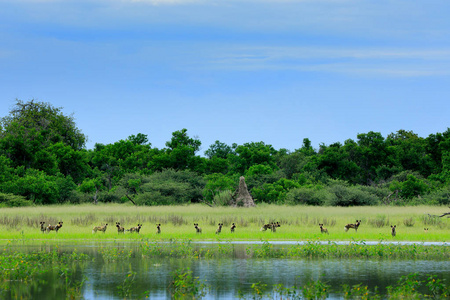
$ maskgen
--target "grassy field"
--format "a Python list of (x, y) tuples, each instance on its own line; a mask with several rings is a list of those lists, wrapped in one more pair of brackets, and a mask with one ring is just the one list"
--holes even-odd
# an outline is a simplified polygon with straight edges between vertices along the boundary
[[(439, 215), (450, 210), (446, 207), (426, 206), (402, 207), (323, 207), (260, 205), (254, 208), (240, 208), (224, 207), (212, 208), (202, 205), (147, 207), (137, 207), (125, 204), (100, 204), (96, 205), (66, 205), (0, 209), (0, 225), (3, 229), (0, 233), (0, 243), (7, 243), (11, 240), (40, 240), (44, 239), (55, 240), (111, 240), (116, 239), (131, 240), (143, 238), (152, 240), (175, 239), (210, 240), (319, 240), (338, 241), (342, 240), (389, 241), (433, 241), (446, 242), (450, 241), (450, 220), (446, 218), (429, 218), (428, 214)], [(41, 233), (39, 226), (40, 221), (54, 225), (62, 220), (63, 226), (57, 234), (53, 231), (47, 234)], [(127, 229), (143, 223), (140, 234), (132, 233), (118, 234), (115, 225), (118, 221)], [(282, 224), (275, 233), (270, 231), (260, 231), (261, 225), (276, 220)], [(362, 220), (358, 231), (351, 229), (345, 233), (344, 226), (348, 223), (353, 223), (357, 220)], [(109, 223), (105, 233), (99, 232), (92, 234), (92, 227)], [(318, 223), (323, 223), (330, 234), (321, 234)], [(218, 223), (224, 223), (221, 235), (215, 234)], [(202, 234), (196, 234), (193, 223), (198, 223), (202, 230)], [(395, 237), (391, 237), (391, 225), (396, 225), (397, 233)], [(231, 223), (235, 223), (237, 227), (235, 233), (230, 232)], [(156, 224), (161, 224), (161, 234), (156, 234)], [(423, 229), (428, 227), (428, 233)]]

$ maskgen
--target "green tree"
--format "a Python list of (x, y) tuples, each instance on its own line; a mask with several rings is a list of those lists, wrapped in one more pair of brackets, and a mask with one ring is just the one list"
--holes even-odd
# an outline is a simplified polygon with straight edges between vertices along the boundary
[(229, 163), (231, 172), (235, 174), (244, 174), (251, 166), (259, 164), (266, 164), (275, 170), (277, 167), (275, 161), (275, 156), (277, 152), (271, 145), (267, 145), (263, 142), (252, 142), (237, 146), (235, 151), (237, 155), (229, 155), (228, 158)]
[(344, 147), (339, 143), (335, 143), (327, 147), (326, 146), (322, 146), (321, 154), (312, 158), (317, 162), (317, 167), (320, 169), (325, 171), (330, 177), (334, 179), (345, 180), (354, 183), (360, 183), (361, 179), (360, 178), (361, 170), (359, 166), (351, 159), (352, 147), (355, 145), (348, 141)]
[(401, 188), (401, 195), (403, 198), (410, 199), (414, 197), (422, 196), (427, 193), (429, 192), (429, 188), (427, 184), (422, 180), (414, 176), (414, 175), (411, 174), (407, 176), (407, 180), (402, 183)]
[(408, 170), (417, 171), (424, 176), (430, 175), (432, 162), (426, 152), (426, 143), (424, 139), (419, 137), (419, 136), (411, 131), (400, 130), (395, 133), (389, 134), (386, 139), (386, 143), (391, 148), (388, 152), (393, 163), (392, 164), (400, 167), (404, 170)]
[(286, 196), (289, 191), (294, 188), (299, 188), (301, 185), (297, 182), (293, 180), (290, 180), (283, 178), (273, 183), (267, 183), (262, 186), (262, 188), (254, 188), (250, 191), (255, 201), (268, 203), (272, 203), (285, 204)]
[(235, 144), (233, 145), (234, 147), (228, 145), (224, 143), (217, 140), (216, 140), (214, 144), (210, 145), (210, 146), (205, 152), (205, 156), (210, 159), (214, 157), (222, 158), (223, 159), (227, 159), (228, 155), (231, 154), (235, 154), (234, 150), (232, 150), (238, 146)]
[(203, 200), (209, 203), (212, 203), (215, 196), (225, 191), (229, 191), (234, 193), (236, 189), (236, 182), (237, 180), (226, 175), (219, 173), (215, 173), (205, 176), (206, 184), (203, 190)]
[(184, 170), (192, 170), (200, 173), (204, 172), (205, 166), (204, 168), (205, 161), (196, 155), (200, 148), (201, 144), (200, 140), (194, 138), (190, 138), (187, 134), (187, 129), (182, 129), (182, 130), (173, 132), (171, 140), (166, 143), (167, 148), (163, 149), (154, 155), (149, 165), (150, 168), (154, 171), (161, 171), (165, 169)]
[(357, 140), (358, 145), (356, 157), (356, 162), (362, 172), (362, 184), (370, 184), (375, 181), (377, 177), (377, 173), (376, 171), (378, 166), (384, 165), (388, 164), (386, 160), (389, 155), (387, 151), (387, 146), (384, 139), (381, 134), (382, 133), (370, 131), (369, 133), (365, 134), (358, 134), (357, 136), (358, 142)]
[(76, 126), (74, 120), (73, 116), (67, 116), (62, 113), (62, 108), (56, 108), (48, 103), (31, 101), (27, 102), (17, 100), (15, 105), (9, 115), (0, 119), (0, 154), (6, 155), (13, 163), (13, 167), (22, 166), (42, 170), (53, 175), (58, 171), (56, 157), (48, 148), (54, 144), (59, 143), (70, 147), (76, 151), (80, 150), (85, 147), (86, 138)]

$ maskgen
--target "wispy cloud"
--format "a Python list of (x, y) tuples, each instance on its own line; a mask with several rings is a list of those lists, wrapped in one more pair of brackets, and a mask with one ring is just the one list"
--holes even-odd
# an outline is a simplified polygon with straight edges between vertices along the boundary
[(206, 63), (204, 67), (243, 71), (270, 70), (293, 70), (309, 72), (334, 72), (352, 74), (364, 74), (368, 76), (375, 76), (379, 75), (401, 77), (433, 76), (450, 75), (450, 49), (375, 49), (371, 48), (345, 49), (339, 49), (331, 47), (253, 47), (239, 48), (229, 50), (227, 54), (213, 58)]

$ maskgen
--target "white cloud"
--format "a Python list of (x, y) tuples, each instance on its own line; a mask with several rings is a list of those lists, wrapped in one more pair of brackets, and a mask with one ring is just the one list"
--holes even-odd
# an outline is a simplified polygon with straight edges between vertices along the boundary
[(223, 49), (224, 55), (215, 56), (211, 53), (211, 59), (204, 64), (204, 68), (215, 68), (244, 71), (277, 70), (290, 70), (320, 72), (334, 72), (352, 74), (364, 74), (370, 76), (389, 76), (402, 77), (435, 76), (450, 75), (450, 49), (441, 49), (437, 50), (429, 49), (390, 49), (362, 48), (354, 49), (350, 48), (344, 49), (338, 49), (330, 47), (255, 47), (239, 48), (232, 49)]

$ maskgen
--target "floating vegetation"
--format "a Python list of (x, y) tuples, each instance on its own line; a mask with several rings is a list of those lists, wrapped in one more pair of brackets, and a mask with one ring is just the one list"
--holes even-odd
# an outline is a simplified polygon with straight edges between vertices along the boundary
[[(145, 271), (160, 266), (160, 258), (181, 259), (181, 261), (192, 261), (214, 259), (232, 259), (242, 255), (246, 258), (255, 260), (276, 258), (289, 259), (357, 259), (440, 260), (448, 261), (450, 257), (448, 246), (409, 244), (405, 245), (380, 243), (370, 246), (361, 241), (355, 241), (345, 245), (330, 242), (326, 244), (315, 241), (292, 245), (278, 245), (265, 241), (251, 245), (238, 245), (228, 241), (221, 241), (217, 243), (196, 243), (189, 240), (169, 240), (162, 242), (154, 242), (143, 240), (129, 245), (114, 243), (108, 246), (103, 245), (88, 251), (89, 255), (81, 253), (75, 250), (65, 251), (57, 245), (50, 246), (46, 244), (37, 251), (22, 251), (13, 245), (0, 249), (0, 299), (33, 299), (45, 283), (51, 282), (66, 299), (81, 299), (86, 286), (92, 284), (85, 274), (85, 268), (94, 262), (105, 272), (110, 266), (120, 274), (115, 284), (111, 284), (113, 290), (120, 298), (143, 299), (149, 297), (148, 280), (154, 280), (141, 273), (135, 263), (146, 264)], [(293, 285), (269, 284), (259, 281), (257, 276), (247, 283), (250, 288), (244, 291), (234, 290), (234, 297), (245, 299), (326, 299), (331, 295), (337, 295), (342, 299), (422, 299), (426, 298), (445, 299), (450, 295), (446, 279), (433, 275), (407, 273), (397, 283), (387, 287), (379, 288), (354, 281), (350, 284), (337, 285), (327, 280), (326, 275), (307, 279)], [(186, 297), (198, 299), (209, 295), (208, 292), (218, 287), (209, 286), (207, 280), (202, 280), (188, 267), (177, 266), (167, 280), (161, 279), (159, 288), (164, 290), (173, 298), (183, 299)]]
[[(351, 242), (346, 245), (331, 242), (324, 244), (317, 241), (308, 241), (304, 243), (292, 245), (276, 245), (267, 241), (263, 241), (262, 243), (248, 246), (244, 249), (246, 258), (359, 258), (382, 259), (416, 259), (439, 260), (446, 260), (450, 259), (450, 253), (447, 246), (415, 244), (408, 244), (380, 243), (373, 245), (367, 245), (363, 242)], [(142, 255), (152, 257), (198, 258), (234, 258), (240, 255), (235, 247), (236, 245), (230, 242), (222, 242), (205, 246), (188, 240), (171, 240), (167, 242), (144, 242), (140, 244), (140, 248)]]
[[(425, 299), (429, 298), (434, 299), (447, 299), (450, 295), (450, 287), (442, 280), (433, 275), (427, 275), (427, 280), (419, 280), (417, 272), (401, 277), (395, 285), (387, 287), (386, 295), (379, 294), (378, 286), (371, 290), (367, 285), (358, 284), (350, 286), (346, 284), (342, 285), (340, 289), (336, 293), (346, 300), (360, 300), (397, 299)], [(311, 281), (301, 286), (286, 287), (281, 284), (276, 284), (270, 289), (265, 284), (257, 283), (252, 284), (251, 299), (326, 299), (332, 291), (331, 286), (327, 284), (326, 280), (320, 280)], [(243, 299), (247, 299), (249, 295), (239, 292), (238, 298)]]

